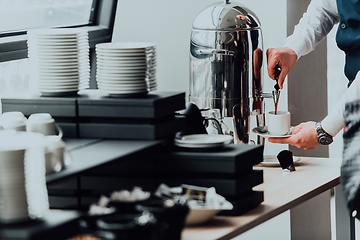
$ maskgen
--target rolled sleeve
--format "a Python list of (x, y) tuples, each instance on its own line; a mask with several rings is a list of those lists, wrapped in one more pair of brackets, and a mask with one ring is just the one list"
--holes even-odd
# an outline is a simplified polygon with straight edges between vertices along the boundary
[(323, 119), (322, 124), (322, 128), (328, 133), (333, 136), (335, 136), (345, 125), (345, 104), (359, 100), (360, 100), (360, 72), (358, 72), (354, 80), (350, 86), (344, 93), (335, 107), (328, 115), (328, 116)]
[(306, 54), (315, 49), (316, 45), (322, 41), (331, 30), (335, 24), (339, 22), (339, 18), (336, 4), (336, 0), (312, 0), (303, 16), (295, 27), (292, 35), (285, 39), (283, 47), (289, 47), (296, 53), (298, 58)]

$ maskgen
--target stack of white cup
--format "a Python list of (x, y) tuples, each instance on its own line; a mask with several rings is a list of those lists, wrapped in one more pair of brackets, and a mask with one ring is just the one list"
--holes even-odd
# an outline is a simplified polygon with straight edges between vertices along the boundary
[(12, 130), (5, 130), (0, 132), (0, 162), (0, 223), (8, 223), (17, 222), (41, 217), (45, 214), (49, 207), (48, 197), (46, 187), (44, 163), (44, 137), (42, 134), (34, 133), (20, 132)]
[(0, 124), (1, 128), (7, 130), (12, 129), (18, 131), (26, 131), (26, 124), (27, 120), (23, 113), (18, 111), (13, 111), (9, 112), (6, 112), (1, 115), (0, 120)]
[[(27, 132), (35, 132), (44, 134), (46, 137), (47, 145), (45, 151), (45, 165), (47, 174), (54, 172), (58, 172), (68, 164), (65, 160), (65, 144), (62, 140), (62, 132), (60, 128), (52, 117), (49, 113), (36, 113), (29, 116), (26, 126)], [(56, 136), (56, 128), (60, 134)]]
[(71, 158), (69, 154), (66, 150), (64, 141), (62, 139), (63, 134), (61, 129), (49, 113), (35, 113), (30, 115), (28, 119), (27, 119), (22, 112), (15, 111), (11, 112), (6, 112), (1, 115), (0, 120), (0, 127), (5, 130), (12, 130), (39, 133), (43, 134), (46, 138), (47, 145), (45, 149), (45, 162), (46, 174), (58, 172), (65, 167), (71, 163)]

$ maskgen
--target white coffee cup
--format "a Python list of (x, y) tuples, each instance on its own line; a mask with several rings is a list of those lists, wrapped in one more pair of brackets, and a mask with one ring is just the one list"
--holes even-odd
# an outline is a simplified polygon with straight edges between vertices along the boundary
[(46, 173), (48, 174), (54, 172), (58, 172), (62, 169), (69, 165), (71, 163), (70, 159), (67, 155), (66, 145), (64, 141), (63, 142), (59, 136), (46, 136), (46, 140), (47, 144), (46, 149)]
[(61, 141), (54, 141), (47, 139), (47, 144), (45, 152), (45, 160), (46, 174), (52, 173), (53, 172), (57, 172), (61, 171), (64, 153), (64, 148), (60, 142)]
[(268, 114), (267, 122), (268, 130), (270, 134), (276, 136), (280, 136), (285, 135), (290, 132), (290, 112), (286, 111), (277, 111), (277, 114), (275, 114), (275, 111), (270, 111)]
[(27, 120), (23, 113), (18, 111), (12, 111), (10, 112), (5, 112), (1, 115), (0, 120), (0, 124), (2, 127), (2, 128), (6, 130), (11, 129), (18, 131), (26, 131), (26, 126)]
[(56, 135), (56, 129), (57, 127), (55, 121), (49, 113), (36, 113), (30, 115), (27, 122), (26, 128), (28, 132), (35, 132), (44, 134), (45, 136), (52, 135)]

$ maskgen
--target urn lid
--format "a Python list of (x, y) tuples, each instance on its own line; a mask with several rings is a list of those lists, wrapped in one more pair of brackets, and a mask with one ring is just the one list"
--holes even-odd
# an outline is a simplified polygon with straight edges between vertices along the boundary
[(254, 29), (262, 27), (261, 26), (259, 19), (255, 13), (243, 5), (235, 2), (231, 2), (228, 0), (221, 2), (217, 2), (207, 7), (198, 14), (193, 23), (193, 29), (206, 30), (230, 30), (232, 31), (236, 29), (241, 30), (249, 30)]

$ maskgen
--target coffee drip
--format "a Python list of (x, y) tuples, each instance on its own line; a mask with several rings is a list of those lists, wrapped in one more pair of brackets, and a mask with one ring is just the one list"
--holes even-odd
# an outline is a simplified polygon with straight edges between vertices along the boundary
[(275, 108), (275, 116), (277, 113), (278, 108), (278, 104), (280, 93), (280, 89), (278, 83), (276, 83), (275, 87), (274, 85), (275, 90), (273, 92), (273, 96)]

